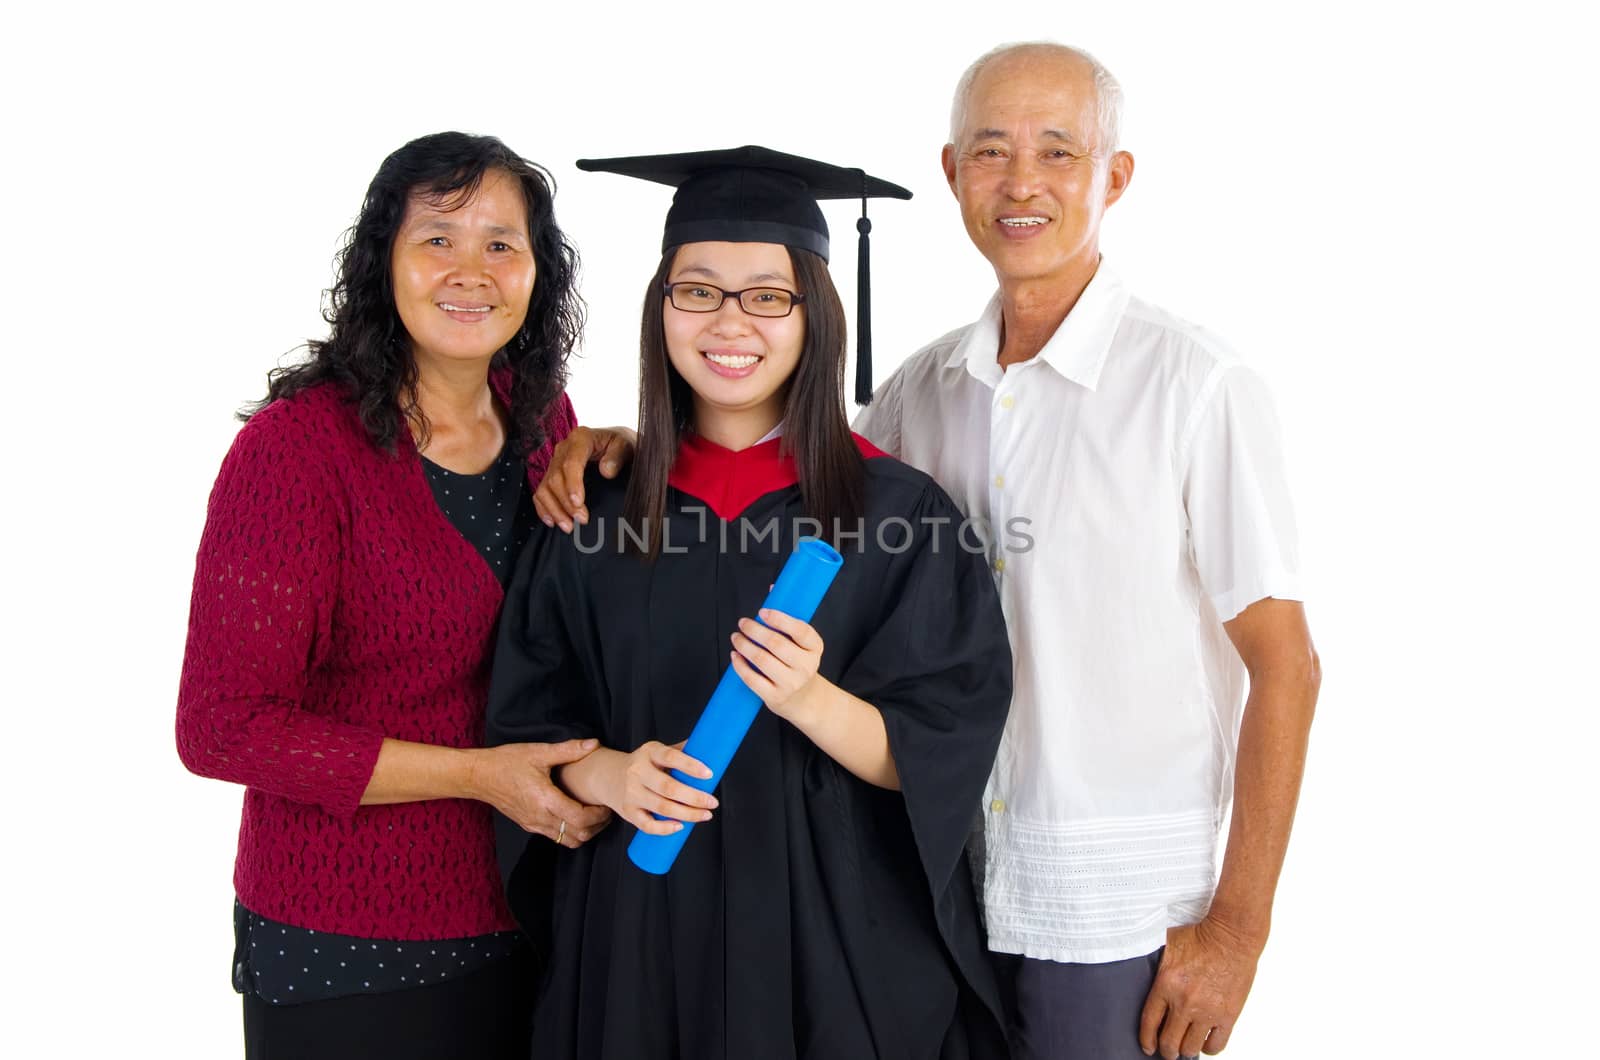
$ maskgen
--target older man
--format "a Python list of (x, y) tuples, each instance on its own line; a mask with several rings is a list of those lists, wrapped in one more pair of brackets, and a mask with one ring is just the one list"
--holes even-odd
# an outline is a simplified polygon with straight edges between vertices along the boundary
[[(1092, 56), (1057, 44), (1018, 44), (983, 55), (959, 81), (942, 165), (971, 240), (994, 268), (999, 288), (981, 319), (916, 352), (881, 388), (856, 428), (879, 446), (932, 474), (971, 516), (986, 522), (1016, 663), (1013, 710), (982, 808), (983, 892), (990, 947), (1009, 1000), (1014, 1052), (1020, 1057), (1083, 1060), (1217, 1053), (1226, 1045), (1256, 972), (1297, 798), (1320, 672), (1300, 600), (1294, 525), (1270, 402), (1260, 382), (1213, 336), (1131, 295), (1098, 253), (1100, 219), (1131, 182), (1134, 158), (1117, 147), (1121, 89)], [(626, 454), (626, 435), (578, 433), (538, 496), (541, 515), (564, 524), (581, 508), (581, 462), (592, 453), (608, 474)], [(1219, 875), (1215, 849), (1231, 798), (1232, 818)]]
[[(1121, 89), (1090, 55), (1054, 44), (1003, 47), (977, 60), (958, 85), (943, 166), (970, 238), (993, 267), (1000, 287), (981, 319), (921, 349), (894, 374), (856, 424), (871, 441), (932, 474), (965, 509), (998, 529), (1026, 519), (1032, 548), (1007, 552), (1014, 535), (996, 532), (993, 558), (1016, 658), (1015, 701), (984, 804), (984, 894), (990, 947), (1013, 1002), (1013, 1045), (1021, 1056), (1105, 1060), (1158, 1051), (1167, 1058), (1224, 1048), (1256, 972), (1297, 797), (1320, 671), (1300, 602), (1294, 525), (1270, 404), (1260, 382), (1213, 336), (1131, 295), (1098, 253), (1101, 217), (1130, 185), (1134, 158), (1116, 149)], [(1214, 853), (1231, 794), (1234, 811), (1219, 880)]]

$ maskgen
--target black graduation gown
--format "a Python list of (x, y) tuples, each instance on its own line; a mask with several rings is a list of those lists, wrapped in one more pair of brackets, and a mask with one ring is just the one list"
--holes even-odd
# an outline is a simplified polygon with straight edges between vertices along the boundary
[[(762, 710), (721, 782), (714, 819), (697, 825), (668, 876), (646, 875), (625, 857), (634, 827), (618, 820), (580, 849), (556, 854), (551, 954), (535, 1020), (534, 1057), (567, 1060), (831, 1060), (983, 1058), (1008, 1055), (965, 850), (1010, 704), (1011, 658), (998, 597), (984, 558), (960, 546), (961, 512), (930, 478), (857, 440), (867, 458), (865, 542), (841, 541), (845, 564), (812, 622), (825, 643), (820, 674), (881, 710), (903, 791), (882, 790), (857, 779), (771, 711)], [(489, 743), (597, 736), (605, 746), (629, 752), (650, 738), (670, 743), (685, 739), (726, 666), (737, 619), (754, 616), (798, 536), (810, 533), (793, 470), (776, 440), (737, 453), (690, 437), (674, 466), (668, 504), (668, 548), (652, 565), (618, 550), (625, 481), (588, 481), (590, 524), (574, 534), (544, 533), (525, 550), (506, 598), (489, 702)], [(553, 843), (498, 820), (499, 861), (506, 878), (552, 855)]]

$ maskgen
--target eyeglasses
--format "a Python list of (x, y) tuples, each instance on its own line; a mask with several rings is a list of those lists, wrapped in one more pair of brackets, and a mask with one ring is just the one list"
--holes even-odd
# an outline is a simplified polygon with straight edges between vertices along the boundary
[(734, 297), (745, 313), (758, 317), (779, 318), (788, 316), (796, 305), (804, 304), (805, 298), (803, 294), (776, 287), (754, 287), (736, 291), (726, 291), (711, 284), (695, 282), (663, 282), (663, 292), (675, 308), (685, 312), (706, 313), (718, 310), (726, 298)]

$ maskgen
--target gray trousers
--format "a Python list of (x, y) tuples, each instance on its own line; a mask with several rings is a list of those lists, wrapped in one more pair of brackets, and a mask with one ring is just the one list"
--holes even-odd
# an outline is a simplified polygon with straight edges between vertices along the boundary
[(1105, 964), (1070, 964), (990, 952), (1008, 1017), (1008, 1031), (1014, 1060), (1149, 1060), (1139, 1047), (1138, 1032), (1143, 1007), (1158, 969), (1163, 949), (1147, 955)]

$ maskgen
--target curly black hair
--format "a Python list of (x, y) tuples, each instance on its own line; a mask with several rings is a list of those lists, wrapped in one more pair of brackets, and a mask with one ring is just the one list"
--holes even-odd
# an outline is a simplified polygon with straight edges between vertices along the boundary
[(416, 401), (417, 371), (408, 336), (394, 304), (390, 255), (410, 198), (419, 192), (434, 200), (462, 204), (471, 199), (490, 170), (506, 171), (520, 183), (525, 199), (537, 276), (524, 325), (494, 357), (493, 367), (511, 367), (514, 379), (510, 411), (512, 439), (519, 452), (528, 453), (545, 443), (542, 420), (567, 383), (567, 359), (580, 337), (585, 309), (577, 290), (578, 254), (557, 224), (553, 212), (554, 181), (545, 169), (517, 155), (495, 137), (443, 131), (415, 139), (386, 157), (368, 188), (363, 206), (336, 259), (336, 278), (322, 315), (331, 328), (327, 339), (307, 341), (308, 359), (269, 372), (267, 397), (240, 412), (243, 420), (273, 402), (325, 381), (341, 385), (358, 408), (360, 419), (375, 444), (392, 452), (405, 415), (425, 439), (429, 427)]

